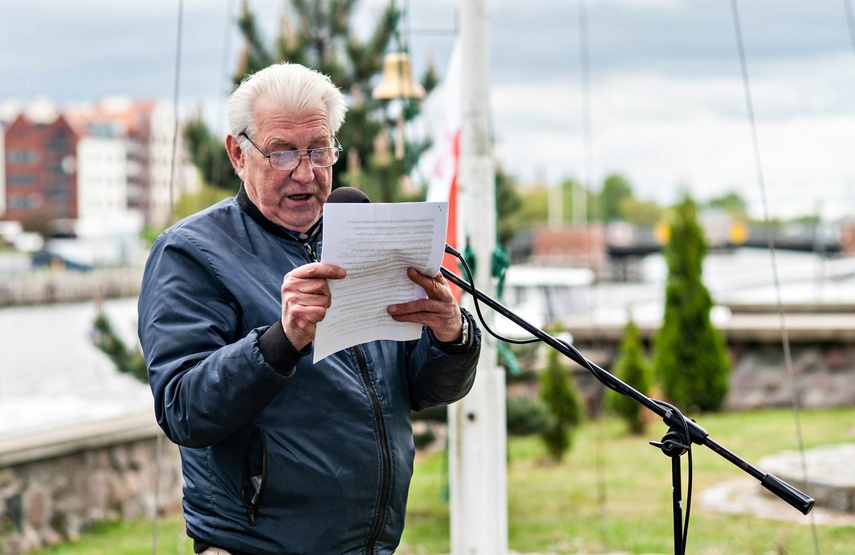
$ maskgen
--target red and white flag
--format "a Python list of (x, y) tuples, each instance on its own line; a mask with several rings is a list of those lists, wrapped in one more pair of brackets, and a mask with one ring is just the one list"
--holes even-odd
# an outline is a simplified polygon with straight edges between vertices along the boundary
[[(423, 101), (420, 115), (426, 134), (432, 141), (431, 148), (423, 153), (419, 161), (420, 173), (427, 178), (428, 185), (426, 199), (430, 202), (448, 201), (449, 205), (448, 226), (446, 242), (451, 246), (459, 250), (458, 245), (462, 242), (458, 236), (458, 184), (460, 149), (460, 140), (463, 116), (462, 110), (461, 59), (458, 40), (454, 46), (445, 77), (442, 81)], [(456, 258), (446, 253), (442, 266), (456, 272), (458, 265)], [(453, 287), (459, 300), (460, 291)]]

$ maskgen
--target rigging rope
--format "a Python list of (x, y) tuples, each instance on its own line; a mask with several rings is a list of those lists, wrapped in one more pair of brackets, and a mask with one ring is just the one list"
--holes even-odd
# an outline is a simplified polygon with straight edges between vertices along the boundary
[[(233, 0), (227, 0), (226, 5), (226, 10), (225, 25), (223, 43), (223, 52), (221, 63), (220, 86), (222, 86), (224, 81), (228, 79), (229, 84), (228, 88), (225, 92), (226, 96), (231, 93), (232, 85), (228, 70), (230, 59), (231, 41), (232, 35), (231, 31), (233, 23), (232, 17), (233, 9)], [(211, 185), (219, 184), (222, 170), (222, 156), (212, 156)], [(217, 128), (213, 130), (216, 133), (220, 130), (219, 127), (225, 119), (225, 107), (224, 96), (222, 93), (218, 94), (217, 109)], [(228, 134), (228, 129), (223, 133), (221, 138), (225, 139), (225, 135)]]
[(853, 52), (855, 55), (855, 13), (853, 13), (853, 8), (850, 0), (843, 0), (844, 4), (844, 8), (846, 12), (846, 18), (848, 31)]
[[(581, 202), (577, 207), (576, 196), (572, 192), (579, 188), (571, 188), (572, 212), (573, 223), (577, 222), (577, 215), (581, 214), (584, 224), (585, 253), (591, 266), (595, 266), (591, 253), (589, 226), (589, 207), (587, 201), (588, 192), (592, 190), (593, 144), (590, 76), (590, 56), (587, 0), (579, 0), (578, 7), (580, 78), (582, 110), (583, 164), (582, 189)], [(603, 546), (608, 545), (607, 530), (608, 503), (606, 486), (605, 465), (603, 458), (603, 440), (602, 419), (597, 417), (595, 427), (595, 462), (600, 540)], [(595, 303), (591, 301), (590, 311), (592, 329), (596, 324), (596, 319), (593, 312)], [(595, 280), (589, 291), (589, 299), (595, 297), (593, 289), (599, 280)]]
[[(174, 185), (176, 162), (178, 153), (177, 148), (179, 128), (179, 110), (178, 106), (180, 89), (181, 57), (184, 0), (179, 0), (178, 5), (175, 63), (173, 103), (174, 130), (173, 135), (170, 178), (169, 183), (169, 224), (173, 223), (174, 191)], [(152, 528), (151, 551), (152, 555), (156, 555), (157, 549), (160, 477), (161, 479), (163, 452), (162, 443), (163, 439), (160, 433), (157, 438), (155, 462), (155, 471), (154, 502), (152, 518)]]
[(174, 189), (175, 171), (177, 156), (177, 146), (179, 130), (179, 109), (178, 105), (180, 88), (181, 58), (182, 35), (183, 25), (183, 0), (179, 0), (178, 5), (177, 34), (176, 44), (175, 67), (173, 99), (173, 106), (174, 128), (172, 148), (172, 160), (169, 184), (169, 224), (173, 223)]
[[(776, 252), (773, 235), (770, 231), (767, 238), (770, 255), (774, 290), (781, 334), (786, 371), (789, 380), (798, 447), (804, 483), (808, 483), (808, 473), (800, 417), (799, 404), (795, 389), (795, 382), (789, 338), (781, 294), (781, 286), (778, 271)], [(764, 222), (769, 230), (771, 222), (764, 176), (759, 146), (757, 127), (754, 112), (749, 77), (738, 8), (738, 0), (731, 0), (732, 15), (745, 98), (749, 125), (751, 131), (754, 159), (761, 199)], [(813, 536), (815, 553), (820, 553), (814, 514), (812, 512), (810, 516)]]
[[(174, 217), (174, 206), (175, 170), (178, 158), (178, 140), (180, 128), (179, 111), (181, 64), (181, 57), (183, 38), (184, 0), (179, 0), (178, 5), (173, 98), (173, 114), (174, 122), (169, 189), (169, 224), (173, 223)], [(151, 551), (152, 555), (157, 555), (157, 530), (159, 506), (159, 489), (162, 467), (163, 445), (163, 436), (159, 435), (157, 439), (156, 450), (156, 462), (154, 496), (154, 508), (152, 518), (152, 534)], [(231, 27), (232, 1), (227, 0), (226, 7), (226, 20), (223, 61), (221, 70), (223, 74), (227, 72), (227, 59), (230, 47), (230, 40), (231, 35), (229, 31)], [(218, 157), (214, 157), (216, 161), (213, 173), (215, 177), (219, 174)], [(218, 116), (222, 117), (222, 98), (219, 99), (217, 110)]]

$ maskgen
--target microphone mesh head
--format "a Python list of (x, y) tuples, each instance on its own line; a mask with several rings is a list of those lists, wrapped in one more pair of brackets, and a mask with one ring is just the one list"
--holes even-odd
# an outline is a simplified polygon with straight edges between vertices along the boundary
[(331, 192), (326, 202), (327, 203), (370, 203), (371, 201), (365, 193), (358, 189), (351, 187), (339, 187)]

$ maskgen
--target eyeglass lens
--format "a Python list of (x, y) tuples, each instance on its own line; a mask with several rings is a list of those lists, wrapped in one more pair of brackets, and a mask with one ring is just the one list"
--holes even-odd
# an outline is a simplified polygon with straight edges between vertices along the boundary
[[(292, 169), (298, 166), (304, 152), (297, 150), (286, 150), (274, 152), (270, 154), (270, 160), (273, 166), (284, 169)], [(323, 148), (311, 149), (308, 153), (311, 164), (315, 167), (326, 167), (330, 166), (336, 162), (338, 157), (338, 148), (332, 147), (325, 147)]]

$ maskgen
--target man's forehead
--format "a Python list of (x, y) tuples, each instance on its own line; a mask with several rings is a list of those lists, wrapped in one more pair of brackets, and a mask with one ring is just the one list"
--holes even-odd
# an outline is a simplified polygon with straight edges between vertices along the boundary
[(328, 124), (329, 120), (329, 116), (326, 105), (322, 101), (318, 101), (316, 104), (305, 106), (294, 107), (272, 97), (266, 95), (259, 98), (254, 107), (254, 113), (256, 117), (260, 116), (264, 119), (272, 117), (281, 117), (290, 120), (298, 121), (303, 120), (321, 120)]

